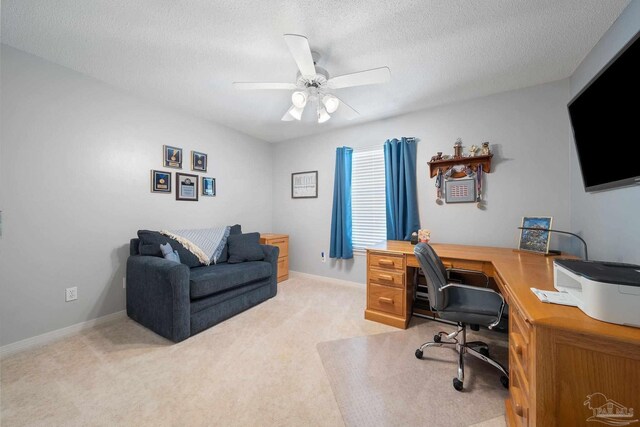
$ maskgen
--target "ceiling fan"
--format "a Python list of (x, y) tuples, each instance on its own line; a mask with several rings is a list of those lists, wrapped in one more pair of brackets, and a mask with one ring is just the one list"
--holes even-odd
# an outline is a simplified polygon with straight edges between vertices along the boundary
[(285, 41), (299, 69), (295, 83), (241, 82), (234, 82), (233, 86), (238, 89), (247, 90), (294, 90), (291, 97), (292, 105), (282, 117), (281, 121), (301, 120), (302, 114), (306, 105), (315, 103), (316, 107), (318, 123), (323, 123), (331, 118), (330, 114), (334, 113), (339, 108), (345, 117), (350, 120), (358, 117), (359, 113), (331, 92), (336, 89), (357, 86), (384, 83), (390, 81), (390, 71), (388, 67), (382, 67), (333, 77), (324, 69), (316, 65), (320, 57), (318, 53), (310, 49), (308, 40), (305, 36), (293, 34), (284, 34)]

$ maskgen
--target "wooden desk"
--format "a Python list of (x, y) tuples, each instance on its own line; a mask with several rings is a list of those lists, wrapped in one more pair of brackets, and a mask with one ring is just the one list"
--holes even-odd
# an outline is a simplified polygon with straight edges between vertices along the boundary
[[(639, 419), (640, 408), (640, 329), (607, 323), (591, 318), (577, 308), (543, 303), (530, 291), (530, 287), (553, 290), (553, 258), (513, 251), (512, 249), (444, 244), (431, 244), (444, 263), (454, 267), (481, 270), (493, 277), (509, 305), (509, 347), (510, 397), (505, 401), (507, 423), (511, 426), (564, 426), (595, 425), (586, 419), (595, 414), (585, 403), (589, 395), (599, 393), (627, 408), (635, 408), (636, 415), (631, 420)], [(388, 241), (367, 250), (367, 306), (364, 318), (402, 328), (407, 328), (412, 312), (413, 285), (409, 269), (418, 265), (410, 242)]]

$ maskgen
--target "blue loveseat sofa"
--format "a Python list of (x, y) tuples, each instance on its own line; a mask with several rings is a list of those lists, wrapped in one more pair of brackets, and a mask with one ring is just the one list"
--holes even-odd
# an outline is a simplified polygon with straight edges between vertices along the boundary
[[(261, 245), (265, 260), (244, 262), (232, 264), (225, 262), (227, 258), (227, 248), (223, 251), (222, 262), (206, 266), (200, 266), (198, 262), (188, 258), (191, 254), (174, 242), (170, 244), (180, 252), (182, 264), (159, 257), (159, 244), (148, 244), (148, 233), (155, 233), (155, 239), (159, 233), (142, 230), (138, 232), (139, 238), (130, 239), (130, 255), (127, 262), (126, 281), (127, 285), (126, 296), (127, 316), (171, 341), (179, 342), (266, 300), (275, 296), (277, 292), (277, 264), (279, 249), (273, 246)], [(241, 232), (238, 225), (231, 228), (232, 234)]]

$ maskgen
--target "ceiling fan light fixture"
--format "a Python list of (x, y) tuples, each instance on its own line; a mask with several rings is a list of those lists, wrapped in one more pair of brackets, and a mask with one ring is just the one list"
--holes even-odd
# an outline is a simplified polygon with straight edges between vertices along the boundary
[(291, 116), (296, 120), (301, 120), (302, 112), (303, 112), (303, 108), (300, 108), (294, 105), (289, 109), (288, 113)]
[(308, 96), (305, 91), (294, 91), (291, 97), (292, 102), (294, 106), (301, 109), (304, 108), (307, 102)]
[(324, 105), (326, 109), (327, 113), (334, 113), (338, 108), (340, 104), (340, 102), (335, 96), (328, 94), (322, 98), (322, 102)]
[(325, 108), (319, 105), (318, 108), (317, 112), (318, 118), (318, 123), (323, 123), (329, 120), (331, 117)]

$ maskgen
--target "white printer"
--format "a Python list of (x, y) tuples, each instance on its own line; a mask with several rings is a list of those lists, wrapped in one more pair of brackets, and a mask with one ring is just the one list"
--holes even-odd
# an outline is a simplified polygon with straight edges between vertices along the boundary
[(568, 293), (579, 302), (578, 306), (585, 314), (602, 321), (636, 327), (640, 327), (640, 265), (592, 261), (586, 261), (571, 259), (555, 259), (554, 264), (554, 287), (559, 291)]

